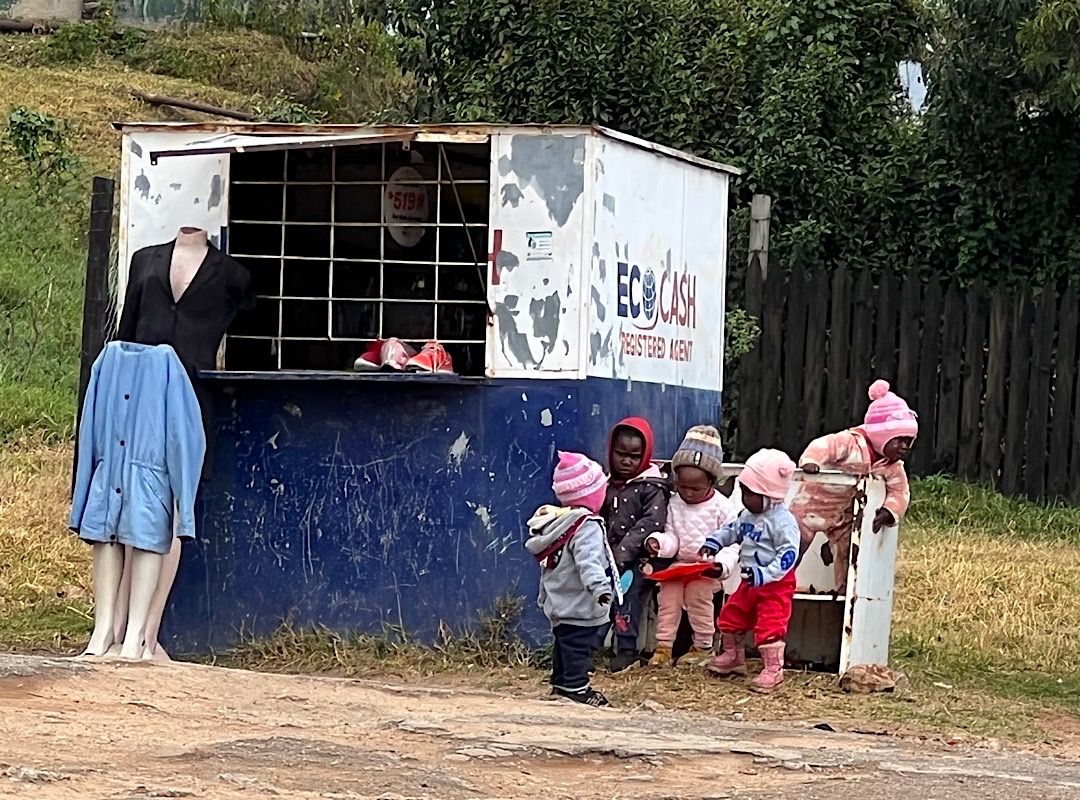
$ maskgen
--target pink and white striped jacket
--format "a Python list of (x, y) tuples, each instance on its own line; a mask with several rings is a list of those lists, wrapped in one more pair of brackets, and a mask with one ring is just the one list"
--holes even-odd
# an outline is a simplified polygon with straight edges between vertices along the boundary
[[(882, 477), (886, 485), (886, 495), (883, 505), (899, 521), (907, 511), (910, 501), (909, 483), (903, 463), (874, 459), (874, 455), (865, 433), (857, 427), (818, 438), (809, 444), (799, 460), (799, 466), (812, 462), (823, 469), (839, 470), (850, 474), (864, 476), (872, 475)], [(850, 525), (855, 488), (805, 482), (800, 482), (798, 491), (789, 507), (805, 528), (815, 531), (829, 531)]]

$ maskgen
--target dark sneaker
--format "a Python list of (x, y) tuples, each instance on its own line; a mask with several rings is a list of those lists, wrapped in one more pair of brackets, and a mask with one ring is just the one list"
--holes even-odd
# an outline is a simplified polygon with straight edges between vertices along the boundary
[(636, 652), (628, 651), (622, 651), (616, 653), (611, 659), (609, 663), (609, 672), (614, 675), (623, 673), (633, 668), (639, 664), (640, 658)]
[(594, 707), (608, 707), (610, 704), (606, 697), (600, 692), (590, 687), (576, 692), (571, 692), (563, 690), (556, 690), (559, 695), (578, 703)]

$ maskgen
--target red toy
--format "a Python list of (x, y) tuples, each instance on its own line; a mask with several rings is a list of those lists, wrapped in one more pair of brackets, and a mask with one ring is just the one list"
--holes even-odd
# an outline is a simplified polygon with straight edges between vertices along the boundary
[(648, 575), (650, 580), (661, 582), (672, 580), (678, 580), (687, 581), (704, 576), (713, 577), (720, 577), (721, 573), (716, 564), (711, 562), (677, 563), (668, 568), (656, 571)]

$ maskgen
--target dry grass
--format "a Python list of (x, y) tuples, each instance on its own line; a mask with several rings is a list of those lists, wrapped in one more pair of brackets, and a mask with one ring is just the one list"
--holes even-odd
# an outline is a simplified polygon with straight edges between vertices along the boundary
[(989, 667), (1067, 674), (1080, 672), (1080, 635), (1076, 632), (1080, 614), (1080, 546), (1057, 545), (1000, 536), (984, 529), (917, 527), (905, 538), (898, 580), (895, 617), (905, 658), (932, 661), (936, 654), (977, 655)]
[(65, 527), (72, 452), (69, 447), (46, 447), (29, 441), (19, 445), (0, 450), (0, 646), (66, 646), (69, 638), (80, 636), (88, 629), (90, 598), (89, 550)]
[[(26, 64), (26, 49), (35, 45), (24, 40), (7, 45), (0, 40), (0, 112), (13, 105), (21, 105), (68, 120), (72, 124), (73, 148), (93, 169), (110, 173), (118, 164), (119, 136), (111, 127), (111, 121), (144, 120), (212, 119), (202, 115), (150, 106), (130, 96), (131, 89), (192, 99), (232, 108), (249, 108), (252, 100), (248, 96), (196, 82), (131, 70), (108, 58), (100, 58), (93, 64), (76, 68)], [(13, 50), (7, 56), (4, 52), (7, 47)]]
[[(634, 704), (649, 699), (674, 708), (743, 715), (746, 720), (825, 718), (836, 726), (943, 737), (990, 736), (1075, 748), (1080, 699), (1080, 638), (1074, 633), (1080, 614), (1080, 542), (1055, 534), (1076, 512), (1019, 507), (1009, 512), (1027, 515), (1024, 521), (1002, 519), (1000, 530), (987, 526), (979, 508), (998, 502), (989, 494), (981, 506), (977, 491), (958, 486), (954, 491), (969, 501), (969, 514), (937, 524), (920, 508), (905, 531), (899, 568), (894, 626), (894, 661), (911, 678), (910, 687), (893, 697), (844, 696), (827, 675), (793, 675), (781, 693), (771, 698), (750, 697), (739, 684), (714, 682), (678, 672), (638, 672), (617, 680), (599, 678), (600, 685), (619, 703)], [(0, 452), (0, 647), (72, 650), (88, 629), (89, 552), (65, 528), (71, 449), (29, 443)], [(220, 661), (261, 670), (395, 677), (408, 680), (437, 675), (442, 683), (478, 685), (515, 692), (543, 692), (544, 654), (531, 653), (507, 633), (516, 610), (506, 605), (491, 615), (485, 628), (470, 636), (446, 634), (434, 647), (411, 644), (393, 630), (378, 636), (343, 637), (327, 631), (301, 631), (287, 626), (268, 639), (250, 642)], [(927, 504), (944, 503), (940, 484), (929, 485)], [(1053, 530), (1038, 532), (1038, 514), (1048, 515)]]

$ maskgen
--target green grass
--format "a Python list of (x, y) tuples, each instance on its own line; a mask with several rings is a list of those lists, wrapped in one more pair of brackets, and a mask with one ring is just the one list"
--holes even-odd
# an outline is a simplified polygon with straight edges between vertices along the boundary
[(73, 652), (83, 645), (88, 638), (93, 627), (92, 618), (82, 604), (67, 604), (60, 601), (53, 601), (26, 608), (10, 615), (0, 615), (0, 649), (21, 652), (33, 651), (62, 652)]
[(57, 441), (70, 437), (73, 430), (80, 353), (82, 296), (85, 268), (85, 241), (82, 202), (67, 206), (41, 201), (30, 189), (10, 180), (0, 181), (0, 315), (0, 441), (10, 441), (31, 431)]
[(982, 485), (960, 482), (944, 476), (931, 476), (912, 481), (912, 504), (906, 522), (917, 529), (923, 527), (989, 530), (1000, 536), (1013, 536), (1026, 541), (1060, 541), (1080, 545), (1080, 508), (1060, 504), (1040, 505), (1021, 499), (1012, 499)]

